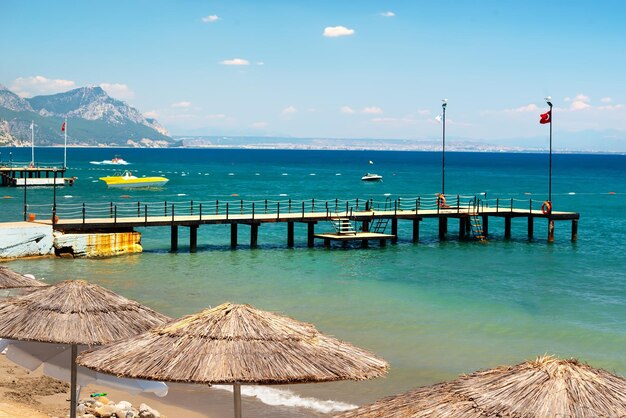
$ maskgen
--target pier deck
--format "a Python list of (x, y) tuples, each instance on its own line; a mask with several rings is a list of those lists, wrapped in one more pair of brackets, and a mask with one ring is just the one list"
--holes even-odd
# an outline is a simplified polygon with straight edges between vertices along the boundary
[(6, 187), (21, 186), (55, 186), (53, 185), (62, 186), (66, 184), (73, 185), (75, 178), (65, 178), (66, 168), (62, 167), (25, 163), (12, 163), (10, 164), (0, 163), (0, 186)]
[[(287, 245), (292, 248), (294, 241), (294, 223), (308, 224), (307, 245), (313, 247), (315, 238), (324, 240), (326, 245), (333, 240), (356, 240), (367, 241), (372, 239), (398, 241), (398, 221), (412, 221), (412, 242), (419, 242), (420, 223), (426, 219), (437, 219), (439, 223), (439, 239), (446, 239), (449, 220), (459, 219), (459, 240), (473, 237), (482, 239), (489, 235), (489, 220), (493, 218), (504, 218), (504, 238), (511, 238), (511, 220), (515, 218), (526, 218), (528, 223), (528, 238), (533, 239), (535, 219), (545, 219), (548, 224), (548, 242), (554, 241), (554, 221), (572, 221), (572, 241), (577, 240), (579, 213), (574, 212), (556, 211), (548, 213), (541, 209), (541, 201), (505, 199), (482, 199), (475, 196), (448, 197), (448, 202), (456, 201), (453, 206), (440, 207), (436, 197), (388, 200), (379, 203), (372, 200), (328, 201), (266, 201), (162, 202), (118, 202), (57, 205), (53, 210), (54, 216), (37, 214), (37, 222), (51, 225), (56, 230), (70, 233), (127, 232), (136, 228), (171, 227), (171, 251), (176, 251), (178, 244), (178, 227), (190, 227), (190, 248), (194, 252), (197, 244), (197, 230), (201, 225), (222, 224), (231, 224), (231, 246), (237, 247), (238, 224), (249, 225), (251, 248), (257, 245), (259, 226), (268, 223), (287, 223)], [(348, 219), (359, 233), (378, 233), (382, 236), (361, 235), (341, 237), (332, 230), (332, 221), (339, 217)], [(315, 225), (325, 222), (329, 231), (316, 234)], [(389, 223), (391, 230), (386, 232)]]

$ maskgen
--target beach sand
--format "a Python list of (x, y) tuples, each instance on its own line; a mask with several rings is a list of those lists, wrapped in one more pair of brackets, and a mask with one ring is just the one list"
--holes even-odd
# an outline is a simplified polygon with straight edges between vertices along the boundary
[[(54, 417), (64, 417), (69, 415), (69, 384), (42, 375), (39, 369), (32, 372), (8, 360), (4, 355), (0, 355), (0, 418), (11, 417), (29, 417), (33, 418)], [(188, 418), (225, 418), (233, 416), (233, 393), (223, 390), (207, 388), (195, 388), (202, 391), (191, 393), (184, 384), (171, 385), (167, 397), (161, 398), (147, 394), (143, 395), (133, 395), (117, 390), (95, 385), (88, 385), (81, 392), (81, 399), (92, 393), (105, 392), (111, 401), (118, 402), (125, 400), (131, 402), (136, 408), (143, 402), (169, 418), (183, 417)], [(308, 410), (266, 405), (252, 397), (242, 397), (242, 409), (245, 417), (314, 417), (325, 416)]]

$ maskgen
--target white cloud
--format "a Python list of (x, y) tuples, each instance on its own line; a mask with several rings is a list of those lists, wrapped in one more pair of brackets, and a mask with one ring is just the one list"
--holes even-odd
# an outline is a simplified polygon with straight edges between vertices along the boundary
[(612, 98), (610, 97), (604, 97), (599, 100), (603, 103), (610, 103), (612, 102)]
[(388, 11), (380, 13), (381, 16), (386, 17), (394, 17), (395, 15), (395, 13), (391, 11)]
[(35, 76), (33, 77), (20, 77), (14, 80), (14, 81), (10, 88), (15, 93), (22, 97), (30, 97), (42, 94), (52, 94), (66, 91), (76, 87), (75, 81), (56, 79), (51, 79), (41, 76)]
[(257, 66), (261, 66), (265, 65), (263, 61), (260, 61), (256, 62), (256, 64)]
[(235, 59), (225, 60), (220, 62), (220, 64), (225, 65), (240, 66), (244, 66), (249, 65), (249, 61), (244, 59), (238, 58), (233, 58)]
[(187, 101), (180, 101), (182, 102), (173, 103), (171, 106), (171, 107), (178, 108), (188, 108), (192, 106), (192, 103)]
[(159, 117), (159, 115), (157, 111), (148, 111), (143, 113), (143, 116), (147, 118), (151, 118), (155, 119)]
[(431, 114), (431, 111), (428, 109), (421, 109), (417, 111), (417, 114), (423, 116), (427, 116)]
[(529, 104), (527, 105), (516, 108), (510, 109), (505, 109), (505, 112), (511, 112), (515, 113), (524, 112), (535, 112), (541, 109), (535, 104)]
[(120, 99), (130, 99), (134, 97), (134, 93), (126, 84), (116, 83), (101, 83), (99, 86), (104, 90), (111, 96)]
[(592, 107), (591, 106), (591, 105), (582, 100), (574, 100), (571, 104), (570, 109), (573, 110), (581, 110)]
[(226, 115), (222, 114), (208, 114), (210, 115), (206, 115), (205, 118), (211, 120), (215, 120), (226, 119)]
[(293, 106), (289, 106), (282, 110), (282, 114), (285, 115), (293, 114), (297, 112), (297, 109)]
[(262, 129), (266, 128), (269, 124), (266, 122), (253, 122), (251, 126), (256, 129)]
[(382, 109), (378, 107), (373, 106), (371, 107), (365, 107), (362, 111), (362, 113), (369, 114), (382, 114), (383, 112), (383, 110)]
[(347, 27), (341, 26), (337, 26), (333, 27), (327, 27), (324, 29), (323, 36), (328, 37), (334, 37), (349, 36), (354, 34), (356, 30), (345, 28)]
[(587, 96), (583, 94), (579, 94), (575, 96), (574, 100), (577, 101), (589, 102), (590, 98)]
[(341, 106), (340, 112), (346, 114), (354, 114), (355, 112), (351, 107), (347, 106), (343, 106), (342, 108)]
[(210, 15), (202, 18), (202, 22), (207, 23), (213, 23), (219, 20), (220, 18), (216, 15)]
[(598, 106), (597, 109), (600, 110), (608, 111), (619, 110), (624, 109), (624, 105), (620, 104), (616, 104), (618, 105), (612, 105)]

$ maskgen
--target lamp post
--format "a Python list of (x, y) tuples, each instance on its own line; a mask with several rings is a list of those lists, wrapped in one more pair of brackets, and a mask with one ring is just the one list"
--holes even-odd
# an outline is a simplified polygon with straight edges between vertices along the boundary
[(442, 99), (442, 185), (441, 194), (445, 196), (445, 133), (446, 113), (447, 99)]
[(549, 96), (545, 98), (545, 99), (550, 108), (549, 113), (549, 118), (550, 116), (549, 123), (550, 127), (549, 128), (550, 131), (549, 136), (549, 195), (548, 200), (552, 205), (552, 200), (551, 196), (552, 188), (551, 180), (552, 176), (552, 118), (553, 116), (552, 111), (553, 105), (551, 102), (551, 97)]

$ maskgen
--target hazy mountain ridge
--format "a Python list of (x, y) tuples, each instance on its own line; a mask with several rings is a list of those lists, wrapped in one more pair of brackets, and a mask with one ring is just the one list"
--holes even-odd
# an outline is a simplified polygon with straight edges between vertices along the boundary
[(176, 146), (166, 129), (155, 120), (146, 118), (136, 109), (121, 101), (111, 97), (100, 87), (84, 87), (52, 95), (37, 96), (27, 99), (23, 99), (0, 84), (0, 145), (19, 146), (31, 141), (30, 123), (35, 122), (35, 144), (48, 146), (61, 144), (65, 141), (61, 128), (64, 118), (68, 119), (68, 143), (72, 145), (96, 146), (103, 145), (141, 147), (161, 147)]

